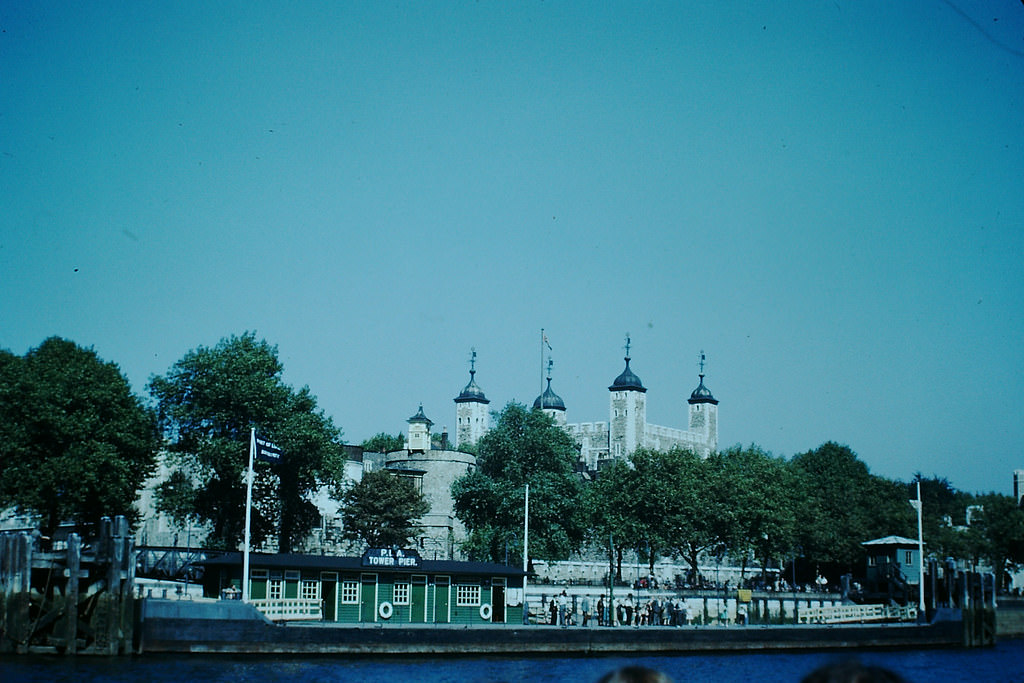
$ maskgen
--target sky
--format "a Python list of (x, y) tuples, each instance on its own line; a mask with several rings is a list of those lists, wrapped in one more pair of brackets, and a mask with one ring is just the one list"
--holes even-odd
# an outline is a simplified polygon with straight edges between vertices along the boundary
[(945, 477), (961, 491), (1011, 493), (1013, 469), (1024, 467), (1024, 8), (1018, 0), (714, 2), (376, 2), (60, 3), (0, 0), (0, 347), (22, 355), (51, 335), (68, 338), (118, 364), (138, 393), (189, 351), (250, 330), (278, 347), (286, 384), (308, 387), (351, 444), (383, 431), (402, 432), (421, 402), (426, 416), (454, 434), (455, 398), (469, 380), (470, 349), (477, 349), (476, 380), (496, 410), (512, 400), (530, 404), (542, 389), (541, 328), (551, 344), (553, 388), (565, 401), (569, 423), (608, 420), (608, 386), (621, 371), (628, 333), (633, 369), (646, 386), (649, 423), (683, 428), (704, 350), (706, 384), (719, 401), (720, 447), (754, 444), (787, 458), (833, 440), (850, 446), (875, 474), (907, 481), (917, 473)]

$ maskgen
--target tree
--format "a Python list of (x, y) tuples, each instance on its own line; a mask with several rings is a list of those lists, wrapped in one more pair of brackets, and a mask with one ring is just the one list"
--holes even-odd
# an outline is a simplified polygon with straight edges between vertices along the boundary
[(887, 535), (910, 535), (916, 527), (915, 514), (907, 502), (905, 485), (871, 475), (867, 467), (848, 446), (827, 442), (815, 450), (795, 456), (791, 462), (800, 480), (803, 500), (798, 521), (800, 530), (799, 541), (809, 562), (831, 564), (839, 572), (851, 571), (863, 556), (862, 542)]
[(1024, 562), (1024, 512), (1012, 497), (992, 493), (979, 496), (978, 503), (982, 508), (978, 519), (972, 518), (971, 528), (979, 527), (981, 539), (980, 555), (988, 561), (996, 575), (1000, 588), (1006, 588), (1009, 577), (1008, 572), (1013, 566)]
[(636, 486), (636, 472), (624, 459), (614, 459), (599, 471), (595, 480), (585, 487), (584, 506), (588, 516), (588, 538), (596, 547), (608, 549), (609, 577), (622, 581), (621, 569), (623, 550), (630, 548), (638, 548), (637, 541), (642, 537), (636, 506), (637, 498), (634, 494)]
[(405, 446), (405, 439), (402, 434), (390, 435), (384, 432), (381, 432), (364, 441), (361, 445), (364, 451), (374, 453), (387, 453), (402, 450)]
[(529, 548), (531, 556), (551, 560), (564, 559), (582, 543), (585, 531), (581, 483), (574, 470), (578, 454), (575, 445), (567, 434), (539, 409), (528, 409), (521, 404), (510, 402), (495, 418), (495, 426), (478, 441), (477, 468), (454, 482), (452, 489), (456, 515), (467, 527), (469, 534), (463, 547), (472, 558), (502, 561), (506, 545), (522, 534), (525, 484), (530, 484)]
[(173, 484), (166, 484), (159, 490), (162, 507), (180, 518), (193, 514), (213, 528), (207, 543), (221, 547), (236, 547), (243, 536), (245, 508), (245, 483), (251, 427), (278, 445), (284, 454), (279, 464), (258, 463), (253, 491), (252, 546), (259, 546), (276, 533), (278, 549), (286, 553), (306, 538), (320, 517), (310, 498), (318, 488), (342, 481), (343, 467), (339, 430), (319, 408), (308, 387), (295, 390), (283, 383), (276, 347), (247, 333), (223, 339), (214, 348), (200, 347), (186, 354), (163, 376), (151, 378), (149, 389), (158, 404), (159, 420), (169, 441), (168, 449), (181, 473)]
[(690, 566), (689, 579), (694, 582), (699, 582), (699, 559), (706, 553), (713, 553), (720, 556), (724, 552), (731, 521), (728, 508), (724, 504), (726, 493), (724, 489), (724, 465), (720, 455), (714, 454), (705, 459), (687, 450), (673, 450), (668, 453), (670, 463), (667, 469), (668, 485), (668, 501), (666, 505), (666, 516), (668, 548), (673, 554), (684, 558)]
[(348, 487), (339, 497), (343, 507), (343, 535), (346, 539), (363, 542), (373, 549), (394, 546), (404, 547), (423, 530), (415, 522), (430, 511), (430, 506), (426, 499), (411, 481), (384, 470), (377, 470), (364, 474), (360, 482)]
[(968, 558), (972, 555), (969, 542), (971, 537), (963, 531), (967, 507), (976, 503), (973, 495), (956, 490), (947, 479), (938, 477), (926, 478), (919, 471), (907, 487), (905, 497), (916, 500), (916, 484), (920, 483), (923, 508), (923, 531), (928, 553), (939, 558), (953, 557)]
[(796, 475), (783, 459), (773, 457), (753, 444), (747, 449), (733, 448), (721, 454), (722, 478), (719, 483), (719, 498), (729, 524), (725, 532), (727, 546), (731, 554), (745, 563), (747, 557), (751, 555), (758, 560), (764, 577), (770, 560), (792, 553), (796, 545), (798, 497)]
[(85, 349), (68, 340), (52, 337), (22, 357), (0, 350), (0, 505), (12, 506), (21, 512), (39, 515), (42, 533), (50, 537), (61, 522), (94, 523), (104, 516), (125, 515), (134, 520), (137, 514), (133, 506), (140, 488), (154, 469), (160, 442), (155, 416), (131, 390), (128, 382), (115, 363), (102, 361), (92, 349)]

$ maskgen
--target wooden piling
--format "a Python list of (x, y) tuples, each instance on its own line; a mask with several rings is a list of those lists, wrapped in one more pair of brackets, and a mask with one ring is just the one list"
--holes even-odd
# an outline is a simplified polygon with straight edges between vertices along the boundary
[(78, 534), (69, 534), (66, 548), (58, 552), (41, 552), (34, 546), (39, 538), (23, 533), (0, 533), (0, 653), (125, 654), (131, 651), (135, 614), (134, 577), (135, 554), (127, 519), (119, 517), (101, 522), (98, 536), (91, 545), (84, 546)]

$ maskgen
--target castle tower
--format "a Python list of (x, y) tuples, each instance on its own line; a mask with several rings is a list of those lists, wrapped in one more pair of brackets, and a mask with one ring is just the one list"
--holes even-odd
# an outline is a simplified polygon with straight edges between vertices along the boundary
[(475, 365), (476, 353), (474, 348), (471, 352), (471, 358), (470, 381), (456, 399), (457, 423), (455, 438), (455, 447), (457, 451), (460, 446), (465, 446), (475, 443), (489, 430), (489, 419), (487, 406), (489, 402), (483, 392), (475, 382)]
[(704, 384), (704, 373), (705, 355), (701, 350), (700, 362), (699, 385), (692, 393), (689, 401), (689, 430), (699, 439), (695, 450), (703, 457), (708, 457), (712, 451), (717, 450), (718, 436), (717, 408), (718, 402)]
[(412, 452), (416, 451), (423, 452), (431, 450), (431, 437), (430, 428), (433, 423), (424, 415), (422, 404), (420, 404), (418, 412), (406, 421), (409, 423), (408, 438), (405, 450)]
[(563, 427), (566, 425), (566, 409), (563, 401), (558, 395), (554, 393), (551, 387), (551, 370), (554, 362), (549, 358), (548, 363), (548, 367), (547, 386), (545, 390), (533, 403), (533, 408), (539, 408), (553, 419), (556, 425)]
[(609, 440), (609, 456), (617, 458), (625, 457), (643, 445), (646, 428), (646, 406), (645, 397), (646, 389), (639, 378), (630, 369), (630, 339), (627, 335), (626, 344), (625, 368), (610, 387)]

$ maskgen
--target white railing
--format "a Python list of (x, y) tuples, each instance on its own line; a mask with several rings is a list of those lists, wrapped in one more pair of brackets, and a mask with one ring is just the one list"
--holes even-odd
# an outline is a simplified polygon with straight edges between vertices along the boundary
[(799, 623), (810, 623), (827, 624), (889, 621), (916, 621), (918, 611), (916, 605), (898, 606), (892, 606), (881, 604), (871, 604), (867, 605), (842, 605), (815, 607), (799, 607)]
[(249, 601), (268, 618), (273, 621), (300, 620), (320, 620), (322, 617), (321, 604), (320, 600), (314, 599), (254, 599)]

